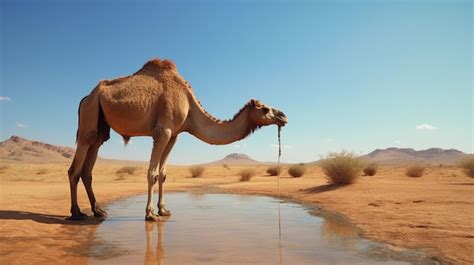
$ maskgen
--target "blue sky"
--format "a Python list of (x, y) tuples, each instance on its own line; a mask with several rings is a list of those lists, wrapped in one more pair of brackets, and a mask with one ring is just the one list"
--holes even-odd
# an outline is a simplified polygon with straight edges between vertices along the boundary
[[(199, 1), (80, 1), (1, 1), (0, 141), (13, 134), (54, 144), (73, 146), (77, 124), (77, 109), (80, 99), (89, 93), (99, 80), (131, 74), (152, 57), (168, 58), (174, 61), (184, 78), (188, 80), (205, 108), (215, 116), (224, 119), (229, 118), (252, 97), (285, 111), (290, 123), (282, 130), (283, 162), (312, 162), (328, 152), (344, 149), (360, 153), (393, 146), (423, 149), (432, 147), (455, 148), (469, 153), (473, 153), (473, 5), (471, 1)], [(265, 127), (248, 138), (227, 146), (210, 146), (187, 134), (182, 134), (170, 157), (171, 163), (190, 164), (216, 160), (231, 152), (245, 153), (261, 161), (276, 160), (277, 127)], [(149, 160), (152, 139), (134, 137), (130, 146), (124, 147), (116, 133), (100, 150), (101, 157), (124, 159)]]

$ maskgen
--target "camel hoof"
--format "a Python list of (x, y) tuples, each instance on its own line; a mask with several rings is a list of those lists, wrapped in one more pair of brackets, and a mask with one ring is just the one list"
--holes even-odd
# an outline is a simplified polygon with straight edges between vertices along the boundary
[(81, 212), (76, 213), (72, 214), (68, 219), (67, 217), (67, 220), (78, 221), (82, 221), (87, 219), (88, 217), (87, 215)]
[(95, 212), (94, 210), (94, 217), (99, 219), (101, 220), (105, 220), (107, 217), (107, 212), (106, 212), (103, 210), (99, 208), (97, 208)]
[(158, 214), (161, 216), (171, 216), (171, 212), (167, 209), (165, 208), (161, 208), (160, 210), (159, 208)]
[(160, 219), (161, 218), (157, 215), (152, 213), (151, 214), (147, 214), (145, 217), (145, 221), (159, 221)]

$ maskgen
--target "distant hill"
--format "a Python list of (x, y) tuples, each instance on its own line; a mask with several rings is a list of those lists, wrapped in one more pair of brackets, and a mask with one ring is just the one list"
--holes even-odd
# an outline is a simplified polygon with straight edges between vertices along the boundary
[(10, 138), (0, 143), (0, 159), (27, 162), (50, 162), (71, 161), (75, 153), (75, 149), (69, 147), (57, 146), (37, 141), (33, 141), (17, 136), (11, 136)]
[(209, 163), (206, 164), (209, 165), (221, 165), (225, 164), (232, 165), (250, 165), (259, 164), (263, 163), (249, 157), (248, 155), (244, 154), (234, 153), (232, 153), (220, 160)]
[[(0, 160), (10, 160), (24, 162), (62, 162), (71, 161), (75, 153), (75, 149), (70, 147), (58, 146), (45, 143), (38, 141), (33, 141), (15, 135), (0, 143)], [(399, 148), (391, 147), (384, 149), (377, 149), (366, 155), (362, 156), (363, 159), (381, 164), (393, 165), (412, 164), (418, 162), (436, 164), (454, 164), (469, 155), (458, 150), (454, 149), (431, 148), (426, 150), (415, 150), (411, 148)], [(220, 160), (205, 164), (208, 165), (221, 165), (225, 164), (232, 165), (241, 165), (274, 164), (274, 162), (263, 162), (255, 160), (245, 154), (232, 153)], [(100, 159), (104, 162), (116, 160)], [(132, 161), (138, 163), (146, 163), (139, 161)], [(317, 161), (310, 164), (319, 162)]]
[(410, 164), (419, 162), (435, 164), (453, 164), (457, 163), (460, 159), (464, 158), (469, 155), (455, 149), (450, 149), (432, 148), (425, 150), (421, 150), (417, 151), (411, 148), (398, 148), (392, 147), (385, 149), (377, 149), (370, 153), (366, 155), (362, 156), (362, 158), (372, 162), (376, 162), (382, 164)]

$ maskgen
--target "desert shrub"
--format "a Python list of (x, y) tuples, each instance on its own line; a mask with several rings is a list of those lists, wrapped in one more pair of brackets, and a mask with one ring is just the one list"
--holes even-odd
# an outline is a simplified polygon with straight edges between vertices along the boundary
[(135, 174), (135, 172), (140, 168), (136, 166), (123, 166), (123, 167), (117, 170), (116, 173), (118, 175), (127, 175), (125, 174), (131, 175)]
[(462, 160), (459, 162), (459, 166), (468, 177), (474, 178), (474, 156), (472, 156)]
[(66, 158), (70, 158), (73, 157), (73, 154), (65, 152), (61, 154), (63, 155), (62, 156)]
[(241, 177), (240, 181), (244, 182), (245, 181), (250, 181), (250, 180), (256, 173), (256, 172), (255, 168), (243, 168), (239, 173), (239, 174)]
[(230, 168), (231, 167), (227, 164), (223, 164), (223, 166), (224, 168), (229, 170)]
[(201, 166), (193, 166), (189, 167), (189, 170), (191, 174), (191, 177), (194, 178), (201, 177), (205, 170), (205, 167)]
[(276, 176), (280, 175), (281, 171), (281, 168), (278, 166), (273, 166), (269, 167), (266, 171), (266, 173), (270, 175), (271, 176)]
[(371, 163), (367, 164), (363, 170), (364, 174), (367, 176), (374, 176), (377, 172), (378, 168), (378, 164), (374, 163)]
[(288, 173), (293, 177), (297, 178), (303, 176), (305, 174), (306, 170), (306, 166), (304, 164), (300, 163), (300, 164), (290, 166), (288, 169)]
[(42, 175), (48, 173), (48, 170), (46, 169), (40, 169), (35, 173), (38, 175)]
[(418, 165), (413, 165), (408, 167), (405, 171), (405, 175), (409, 177), (416, 178), (420, 177), (423, 175), (424, 171), (426, 168), (425, 166), (417, 164)]
[(363, 167), (362, 160), (358, 156), (351, 152), (346, 151), (342, 151), (339, 153), (330, 153), (320, 164), (329, 182), (334, 185), (346, 185), (354, 183), (356, 179), (360, 174)]

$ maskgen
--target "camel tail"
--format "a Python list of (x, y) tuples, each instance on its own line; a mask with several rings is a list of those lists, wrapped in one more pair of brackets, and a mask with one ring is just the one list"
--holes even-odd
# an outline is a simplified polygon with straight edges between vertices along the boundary
[(105, 118), (105, 116), (99, 99), (99, 115), (97, 124), (97, 128), (99, 137), (102, 137), (103, 142), (107, 141), (110, 137), (110, 127)]
[(79, 135), (80, 119), (80, 115), (81, 105), (83, 102), (88, 96), (86, 96), (82, 98), (79, 104), (78, 111), (78, 128), (76, 132), (76, 137), (75, 142), (77, 145)]

